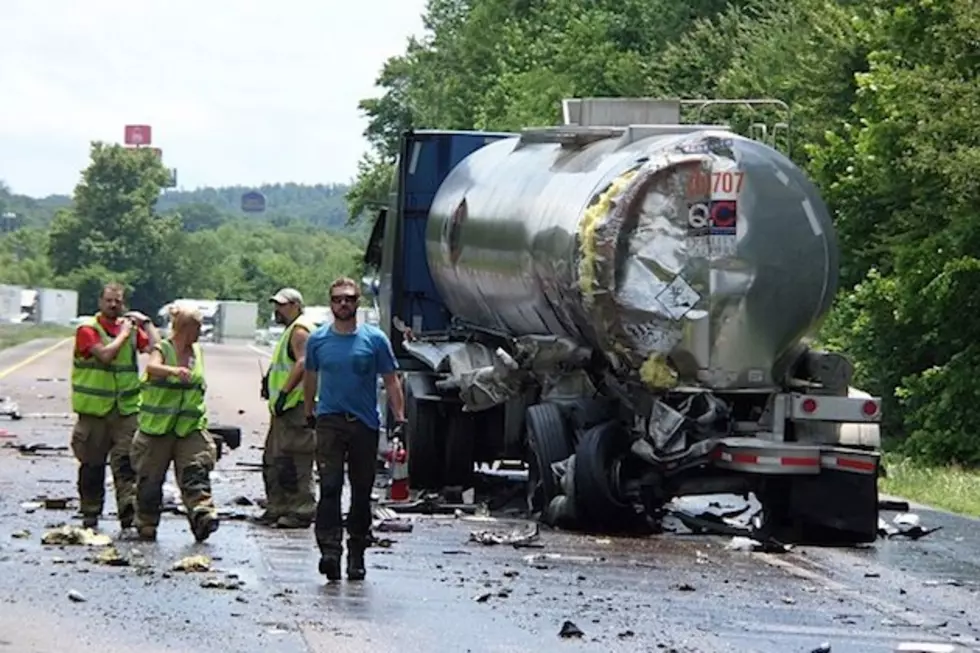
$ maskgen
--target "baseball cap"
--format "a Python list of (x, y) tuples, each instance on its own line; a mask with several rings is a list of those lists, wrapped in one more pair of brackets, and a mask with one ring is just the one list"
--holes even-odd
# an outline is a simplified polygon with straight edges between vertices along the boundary
[(295, 303), (303, 306), (303, 298), (301, 293), (297, 290), (293, 288), (282, 288), (268, 300), (278, 304)]

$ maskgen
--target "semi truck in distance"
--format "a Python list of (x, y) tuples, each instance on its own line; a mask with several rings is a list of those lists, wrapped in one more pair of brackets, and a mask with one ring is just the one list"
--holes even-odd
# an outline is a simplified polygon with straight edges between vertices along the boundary
[(375, 275), (380, 326), (388, 333), (404, 374), (410, 482), (416, 488), (433, 490), (468, 484), (476, 463), (520, 457), (528, 464), (528, 509), (547, 524), (605, 532), (654, 528), (671, 498), (694, 494), (753, 493), (762, 505), (761, 530), (787, 541), (871, 542), (877, 538), (880, 400), (851, 387), (852, 365), (844, 355), (813, 348), (810, 339), (831, 307), (838, 285), (838, 247), (831, 218), (818, 190), (789, 158), (767, 142), (741, 135), (725, 124), (684, 124), (681, 100), (606, 98), (563, 100), (563, 124), (511, 133), (421, 130), (404, 133), (388, 205), (378, 215), (364, 259)]

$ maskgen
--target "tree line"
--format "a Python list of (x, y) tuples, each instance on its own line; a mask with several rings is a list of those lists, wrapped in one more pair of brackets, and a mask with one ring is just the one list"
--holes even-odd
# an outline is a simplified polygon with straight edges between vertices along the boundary
[[(884, 398), (883, 432), (889, 444), (922, 461), (980, 465), (980, 395), (974, 375), (980, 361), (980, 222), (975, 215), (980, 179), (974, 172), (980, 159), (980, 48), (980, 14), (969, 0), (449, 0), (429, 0), (424, 18), (427, 32), (385, 63), (376, 81), (384, 94), (360, 102), (369, 122), (365, 135), (373, 146), (361, 161), (357, 180), (347, 195), (351, 215), (362, 220), (376, 202), (384, 204), (400, 133), (409, 128), (510, 130), (559, 123), (559, 102), (564, 97), (777, 98), (791, 105), (792, 158), (808, 172), (833, 211), (842, 252), (842, 282), (834, 309), (817, 336), (824, 346), (847, 353), (856, 365), (855, 384)], [(766, 110), (736, 109), (725, 114), (705, 114), (698, 122), (727, 121), (740, 130), (752, 122), (775, 123), (785, 117)]]
[(78, 290), (80, 314), (95, 312), (100, 286), (110, 280), (120, 281), (129, 288), (129, 305), (153, 316), (162, 305), (178, 297), (264, 301), (279, 287), (292, 286), (301, 290), (310, 303), (325, 303), (328, 285), (336, 276), (357, 274), (365, 240), (363, 230), (345, 228), (346, 214), (343, 186), (303, 186), (292, 184), (259, 187), (267, 199), (268, 210), (262, 214), (244, 215), (231, 198), (240, 198), (243, 188), (164, 192), (170, 174), (149, 150), (142, 151), (96, 142), (91, 146), (91, 160), (72, 196), (53, 196), (39, 200), (18, 196), (0, 185), (0, 214), (16, 215), (15, 225), (0, 232), (0, 283), (36, 287), (58, 287)]

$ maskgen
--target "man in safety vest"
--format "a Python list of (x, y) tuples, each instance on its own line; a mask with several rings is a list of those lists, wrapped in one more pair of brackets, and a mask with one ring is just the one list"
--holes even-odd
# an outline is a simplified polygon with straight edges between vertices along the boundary
[(266, 397), (270, 413), (270, 423), (263, 454), (263, 477), (266, 495), (266, 510), (258, 519), (259, 523), (286, 528), (308, 528), (314, 519), (316, 508), (312, 476), (315, 453), (315, 432), (306, 422), (303, 406), (303, 381), (306, 342), (315, 326), (303, 312), (304, 304), (302, 294), (294, 288), (283, 288), (269, 299), (274, 306), (276, 322), (287, 326), (275, 348), (265, 382), (267, 389)]
[(71, 439), (72, 450), (79, 463), (78, 488), (84, 527), (96, 528), (102, 512), (105, 496), (105, 475), (107, 459), (112, 469), (119, 521), (122, 528), (131, 528), (134, 519), (135, 475), (130, 456), (130, 446), (137, 427), (137, 415), (139, 411), (139, 377), (136, 352), (147, 352), (160, 337), (149, 318), (134, 310), (124, 316), (124, 289), (120, 284), (110, 283), (103, 288), (99, 301), (99, 312), (91, 319), (83, 322), (76, 328), (71, 385), (72, 410), (78, 415)]
[(163, 494), (163, 486), (167, 471), (172, 463), (194, 537), (199, 542), (206, 540), (218, 527), (219, 521), (211, 492), (210, 474), (217, 460), (217, 446), (208, 431), (205, 372), (202, 348), (198, 343), (203, 318), (199, 310), (192, 306), (177, 305), (171, 308), (172, 334), (155, 346), (151, 354), (142, 379), (139, 431), (132, 442), (132, 456), (137, 475), (136, 523), (140, 539), (151, 541), (156, 540)]

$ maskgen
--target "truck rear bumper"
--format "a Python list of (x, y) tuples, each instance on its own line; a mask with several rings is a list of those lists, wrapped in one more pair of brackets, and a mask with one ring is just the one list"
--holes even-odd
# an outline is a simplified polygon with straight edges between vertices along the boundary
[(717, 446), (712, 449), (708, 456), (714, 466), (732, 471), (771, 475), (816, 475), (826, 470), (847, 473), (877, 476), (881, 455), (876, 451), (867, 451), (831, 445), (819, 445), (792, 443), (776, 443), (754, 438), (726, 438), (717, 441)]

